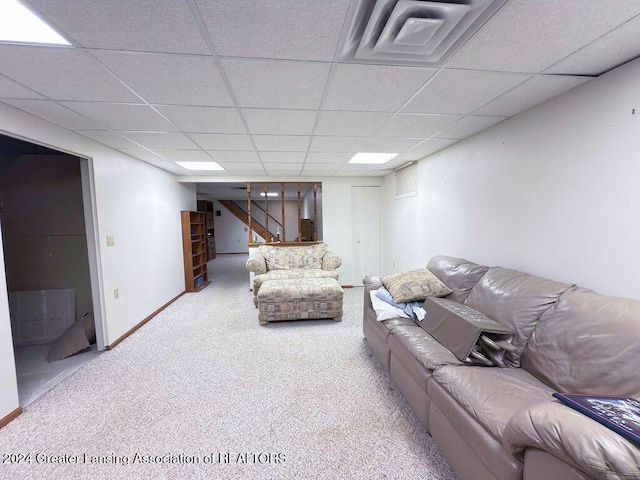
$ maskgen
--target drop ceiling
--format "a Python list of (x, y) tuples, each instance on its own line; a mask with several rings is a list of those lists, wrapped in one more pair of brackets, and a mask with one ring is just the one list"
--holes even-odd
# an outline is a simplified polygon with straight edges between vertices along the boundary
[[(0, 101), (181, 176), (200, 175), (230, 181), (259, 177), (272, 179), (298, 177), (302, 180), (331, 176), (380, 176), (409, 161), (417, 160), (519, 113), (640, 56), (640, 2), (633, 0), (499, 1), (471, 25), (470, 35), (452, 46), (438, 61), (411, 61), (393, 54), (435, 40), (443, 29), (453, 30), (447, 19), (426, 19), (413, 11), (463, 11), (489, 0), (424, 1), (384, 0), (396, 25), (382, 25), (380, 40), (361, 58), (347, 56), (357, 11), (382, 9), (374, 0), (273, 0), (260, 2), (245, 0), (33, 0), (24, 2), (72, 42), (75, 48), (0, 44)], [(348, 160), (358, 151), (400, 153), (396, 159), (384, 165), (349, 165)], [(190, 172), (174, 161), (218, 161), (224, 172)]]

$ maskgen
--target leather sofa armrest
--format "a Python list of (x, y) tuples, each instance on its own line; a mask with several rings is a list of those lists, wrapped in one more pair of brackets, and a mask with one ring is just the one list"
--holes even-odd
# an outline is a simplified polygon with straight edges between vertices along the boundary
[(261, 254), (256, 252), (252, 254), (249, 258), (246, 263), (246, 268), (251, 272), (257, 275), (267, 273), (266, 261), (265, 257)]
[(606, 480), (629, 478), (640, 478), (640, 450), (623, 437), (592, 419), (558, 402), (548, 401), (517, 412), (506, 424), (503, 434), (503, 444), (507, 451), (522, 459), (526, 447), (534, 447), (545, 451), (578, 469), (597, 479)]
[(365, 276), (362, 282), (365, 287), (365, 289), (369, 291), (374, 290), (376, 290), (383, 286), (381, 279), (381, 277), (377, 275), (369, 275)]
[(322, 259), (322, 270), (335, 270), (341, 266), (342, 262), (341, 257), (336, 254), (329, 251), (325, 253)]

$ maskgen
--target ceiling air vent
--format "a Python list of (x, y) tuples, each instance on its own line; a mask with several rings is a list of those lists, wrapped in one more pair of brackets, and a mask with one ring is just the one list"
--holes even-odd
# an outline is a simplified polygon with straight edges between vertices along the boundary
[(508, 0), (461, 0), (439, 1), (405, 0), (355, 0), (352, 5), (350, 27), (342, 40), (339, 61), (366, 63), (422, 65), (440, 66), (492, 15)]

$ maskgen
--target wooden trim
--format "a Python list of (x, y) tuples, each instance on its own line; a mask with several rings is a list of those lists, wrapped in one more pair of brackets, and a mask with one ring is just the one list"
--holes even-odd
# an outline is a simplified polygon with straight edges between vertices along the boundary
[(248, 203), (247, 208), (247, 223), (249, 231), (248, 233), (249, 235), (248, 241), (251, 242), (253, 241), (252, 235), (253, 235), (252, 223), (251, 200), (251, 183), (247, 182), (247, 199)]
[(354, 286), (352, 285), (341, 285), (342, 288), (354, 288)]
[(123, 335), (113, 342), (105, 347), (106, 350), (111, 350), (128, 337), (136, 331), (147, 323), (179, 298), (186, 293), (186, 291), (181, 293), (172, 299), (143, 320), (128, 331)]
[(285, 222), (285, 185), (283, 182), (280, 184), (281, 188), (281, 216), (282, 232), (281, 241), (284, 242), (286, 241)]
[[(268, 235), (271, 237), (271, 235), (269, 231), (269, 207), (268, 194), (267, 196), (268, 190), (268, 183), (265, 182), (263, 186), (264, 197), (265, 205), (265, 229)], [(265, 237), (265, 241), (269, 241), (270, 239)]]
[(271, 245), (284, 247), (295, 246), (303, 246), (314, 245), (324, 243), (320, 241), (312, 241), (306, 242), (276, 242), (254, 243), (249, 243), (247, 247), (257, 247), (263, 245)]
[(314, 225), (313, 238), (314, 240), (318, 240), (317, 228), (318, 219), (317, 202), (317, 183), (313, 183), (313, 198), (314, 202), (313, 206), (314, 210)]
[(2, 428), (23, 413), (23, 411), (22, 407), (18, 407), (13, 411), (0, 420), (0, 428)]
[(301, 190), (300, 183), (297, 183), (297, 204), (298, 228), (298, 232), (297, 241), (301, 241), (301, 236), (302, 238), (301, 231)]

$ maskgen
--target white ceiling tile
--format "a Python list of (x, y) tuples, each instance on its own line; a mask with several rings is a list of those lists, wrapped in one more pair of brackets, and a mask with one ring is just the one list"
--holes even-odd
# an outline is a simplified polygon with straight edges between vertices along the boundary
[(393, 160), (399, 162), (397, 163), (403, 164), (407, 162), (420, 160), (420, 159), (424, 158), (424, 154), (414, 153), (404, 153), (393, 159)]
[(436, 138), (447, 139), (462, 139), (481, 131), (505, 119), (505, 117), (485, 116), (467, 116), (457, 122), (436, 135)]
[(423, 90), (403, 108), (403, 112), (410, 113), (459, 114), (468, 114), (500, 95), (528, 79), (531, 75), (459, 70), (444, 70)]
[(209, 154), (216, 160), (222, 163), (233, 163), (231, 162), (246, 163), (252, 162), (256, 163), (260, 162), (260, 158), (258, 156), (256, 152), (244, 151), (208, 151)]
[(307, 155), (307, 164), (320, 164), (324, 163), (329, 164), (343, 164), (349, 161), (353, 157), (354, 153), (341, 153), (339, 152), (329, 153), (309, 152)]
[(587, 77), (576, 77), (556, 75), (538, 75), (518, 86), (473, 112), (474, 114), (483, 115), (499, 115), (512, 116), (568, 90), (591, 79)]
[(222, 62), (239, 104), (242, 107), (282, 108), (287, 109), (318, 109), (330, 69), (330, 64), (321, 63), (232, 59), (223, 59)]
[(415, 146), (423, 140), (423, 138), (379, 138), (375, 137), (368, 140), (361, 146), (359, 151), (364, 152), (391, 153), (402, 153)]
[(191, 133), (246, 133), (244, 125), (237, 111), (233, 108), (215, 107), (181, 106), (157, 106), (156, 108), (183, 131)]
[(26, 112), (66, 128), (75, 130), (78, 129), (100, 129), (105, 127), (73, 111), (63, 107), (52, 101), (24, 99), (7, 99), (2, 101)]
[(17, 45), (0, 45), (0, 72), (26, 86), (48, 97), (58, 100), (84, 100), (114, 102), (140, 102), (139, 98), (120, 82), (96, 60), (86, 52), (78, 49), (58, 47), (41, 47)]
[(341, 168), (342, 164), (333, 163), (325, 164), (310, 163), (306, 162), (303, 172), (305, 174), (311, 171), (313, 172), (334, 173)]
[(448, 67), (504, 71), (537, 73), (541, 71), (636, 15), (640, 13), (640, 3), (636, 0), (618, 0), (610, 8), (598, 0), (567, 0), (559, 2), (534, 0), (519, 0), (508, 2), (455, 54)]
[[(255, 171), (261, 171), (261, 174), (264, 174), (264, 170), (261, 163), (257, 162), (238, 163), (230, 162), (222, 162), (220, 163), (226, 170), (238, 173), (240, 172)], [(246, 192), (245, 195), (246, 198)]]
[(260, 151), (260, 156), (266, 166), (273, 163), (302, 163), (305, 159), (305, 152), (293, 152), (289, 151), (277, 152), (264, 152)]
[(371, 136), (391, 117), (391, 113), (367, 112), (339, 111), (322, 111), (314, 134), (321, 135), (352, 136)]
[(147, 163), (154, 166), (167, 171), (176, 175), (190, 175), (194, 173), (180, 166), (173, 162), (161, 159), (157, 160), (153, 159), (149, 159), (147, 160), (143, 160)]
[(386, 66), (337, 64), (334, 76), (331, 81), (326, 99), (323, 108), (327, 110), (343, 110), (393, 112), (397, 111), (437, 70), (432, 69)]
[(371, 171), (375, 169), (377, 165), (369, 164), (344, 164), (338, 172), (341, 175), (348, 172), (364, 174), (365, 173)]
[[(102, 124), (112, 130), (126, 130), (139, 131), (143, 130), (160, 131), (175, 131), (178, 129), (147, 105), (133, 104), (98, 103), (84, 102), (60, 102), (64, 105)], [(81, 129), (84, 127), (77, 127), (76, 128)]]
[(135, 149), (120, 149), (120, 151), (126, 154), (141, 160), (146, 161), (163, 161), (162, 157), (151, 151), (140, 148)]
[(34, 99), (40, 99), (44, 97), (35, 92), (1, 75), (0, 76), (0, 98), (11, 98)]
[(78, 131), (80, 134), (104, 144), (110, 147), (118, 149), (133, 148), (139, 148), (139, 146), (126, 138), (114, 132), (105, 130), (92, 130), (88, 131)]
[(230, 56), (329, 61), (333, 58), (338, 42), (350, 0), (325, 0), (321, 2), (314, 0), (271, 0), (267, 2), (256, 2), (252, 0), (224, 0), (212, 1), (195, 0), (219, 55)]
[(129, 131), (120, 133), (140, 145), (149, 149), (188, 149), (197, 150), (198, 146), (185, 135), (181, 133), (171, 132), (133, 132)]
[(308, 151), (312, 152), (357, 152), (359, 147), (363, 144), (367, 137), (345, 137), (323, 136), (314, 136)]
[(316, 110), (293, 110), (271, 109), (241, 109), (247, 123), (250, 133), (255, 134), (268, 134), (311, 135), (317, 114)]
[(228, 150), (249, 151), (253, 151), (254, 147), (250, 137), (248, 135), (240, 134), (220, 134), (192, 133), (187, 135), (202, 148), (206, 150)]
[(125, 0), (110, 1), (98, 0), (66, 0), (62, 6), (59, 0), (29, 0), (29, 3), (37, 8), (56, 25), (82, 46), (87, 47), (105, 49), (206, 54), (210, 53), (188, 2), (171, 0), (155, 0), (151, 2), (140, 2)]
[(265, 163), (264, 167), (267, 172), (282, 172), (286, 171), (294, 173), (299, 174), (302, 169), (302, 162), (298, 163), (287, 163), (289, 162), (281, 163), (276, 162), (272, 163)]
[(597, 40), (565, 58), (547, 69), (544, 73), (579, 75), (599, 75), (630, 60), (640, 56), (640, 16), (638, 16)]
[(445, 115), (399, 114), (394, 117), (376, 133), (376, 137), (418, 138), (425, 138), (431, 136), (460, 118), (461, 116)]
[(260, 151), (281, 151), (302, 152), (306, 152), (309, 145), (310, 136), (295, 136), (273, 135), (252, 135), (257, 148)]
[(306, 176), (307, 177), (322, 177), (333, 176), (335, 172), (329, 171), (316, 170), (308, 169), (305, 167), (303, 170), (302, 175)]
[(417, 154), (424, 156), (435, 152), (447, 147), (459, 141), (455, 139), (429, 139), (413, 148), (407, 151), (406, 154), (410, 155)]
[(203, 56), (103, 51), (93, 51), (92, 54), (149, 103), (181, 105), (216, 106), (233, 106), (233, 102), (213, 58)]
[(206, 153), (200, 150), (191, 150), (169, 149), (154, 149), (153, 151), (167, 160), (174, 162), (210, 162), (214, 161), (213, 158)]

